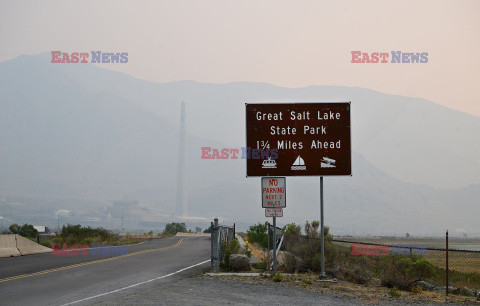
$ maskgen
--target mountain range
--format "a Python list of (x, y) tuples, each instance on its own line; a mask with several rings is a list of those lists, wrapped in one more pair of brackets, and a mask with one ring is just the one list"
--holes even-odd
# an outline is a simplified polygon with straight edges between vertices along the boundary
[[(190, 214), (209, 218), (216, 216), (235, 221), (261, 221), (265, 219), (260, 204), (260, 179), (245, 177), (245, 160), (204, 160), (200, 158), (202, 146), (241, 148), (244, 144), (245, 122), (244, 103), (332, 101), (352, 101), (352, 120), (353, 176), (325, 178), (326, 222), (340, 233), (384, 233), (395, 234), (409, 232), (429, 234), (441, 233), (446, 228), (480, 234), (478, 221), (480, 193), (480, 164), (478, 157), (480, 150), (480, 118), (447, 108), (423, 99), (389, 95), (367, 89), (338, 86), (313, 86), (302, 88), (285, 88), (263, 83), (240, 82), (225, 84), (208, 84), (189, 81), (154, 83), (89, 64), (53, 64), (49, 62), (49, 54), (22, 56), (0, 64), (0, 193), (44, 197), (112, 200), (126, 198), (153, 202), (172, 214), (174, 210), (179, 128), (180, 102), (186, 101), (188, 201)], [(284, 222), (318, 218), (319, 193), (318, 178), (288, 178), (288, 199)]]

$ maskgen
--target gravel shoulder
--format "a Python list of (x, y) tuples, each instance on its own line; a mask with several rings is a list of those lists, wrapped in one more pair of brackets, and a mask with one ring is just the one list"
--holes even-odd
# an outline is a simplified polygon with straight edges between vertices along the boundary
[[(302, 281), (298, 282), (285, 280), (281, 282), (273, 282), (270, 278), (254, 277), (221, 277), (199, 276), (165, 284), (159, 284), (128, 294), (118, 295), (96, 304), (99, 305), (137, 304), (144, 305), (238, 305), (359, 305), (370, 304), (393, 305), (410, 305), (415, 304), (436, 305), (441, 303), (428, 297), (418, 300), (412, 300), (389, 297), (387, 292), (373, 298), (363, 296), (351, 288), (340, 286), (333, 291), (334, 284), (329, 284), (329, 288), (324, 288), (325, 284), (320, 282), (314, 282), (307, 284)], [(449, 302), (466, 302), (461, 299)]]
[(222, 279), (215, 277), (195, 277), (172, 283), (153, 287), (143, 291), (138, 291), (133, 294), (118, 296), (97, 304), (98, 305), (131, 305), (135, 304), (140, 305), (247, 305), (350, 305), (355, 302), (350, 298), (329, 296), (318, 293), (312, 292), (297, 288), (285, 286), (281, 284), (257, 284), (228, 279)]

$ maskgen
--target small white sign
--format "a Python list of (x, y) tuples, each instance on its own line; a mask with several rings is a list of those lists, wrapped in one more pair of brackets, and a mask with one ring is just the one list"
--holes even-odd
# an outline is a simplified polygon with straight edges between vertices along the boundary
[(286, 208), (286, 181), (285, 177), (262, 177), (261, 183), (262, 187), (262, 208)]
[(283, 209), (281, 208), (266, 208), (265, 211), (265, 217), (283, 217)]

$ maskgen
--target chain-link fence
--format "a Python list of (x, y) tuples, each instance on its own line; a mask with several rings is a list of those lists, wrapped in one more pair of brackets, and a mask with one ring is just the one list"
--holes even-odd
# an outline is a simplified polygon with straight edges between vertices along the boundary
[(222, 246), (224, 243), (228, 243), (234, 239), (235, 239), (235, 226), (224, 226), (218, 224), (218, 219), (215, 219), (211, 226), (212, 230), (211, 235), (211, 265), (215, 268), (215, 272), (218, 272), (218, 267), (219, 263), (225, 260), (225, 255)]
[(426, 245), (388, 244), (381, 244), (353, 241), (337, 240), (333, 239), (332, 243), (348, 248), (352, 256), (375, 256), (398, 255), (413, 256), (427, 260), (433, 264), (436, 268), (435, 277), (430, 278), (429, 281), (438, 286), (446, 286), (447, 263), (448, 265), (449, 285), (456, 287), (464, 287), (480, 289), (480, 251), (449, 249), (435, 248), (431, 248)]

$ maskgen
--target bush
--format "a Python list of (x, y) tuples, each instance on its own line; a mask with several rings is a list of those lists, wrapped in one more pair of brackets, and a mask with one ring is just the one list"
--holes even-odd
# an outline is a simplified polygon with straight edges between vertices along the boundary
[(354, 260), (351, 255), (351, 251), (349, 247), (346, 247), (341, 245), (337, 245), (327, 241), (325, 243), (325, 263), (326, 267), (334, 267), (336, 266), (347, 267), (350, 261)]
[(312, 259), (312, 267), (311, 265), (312, 270), (316, 272), (320, 272), (321, 270), (321, 253), (318, 253), (314, 255)]
[[(321, 267), (320, 263), (321, 259), (321, 237), (319, 229), (320, 224), (319, 221), (314, 221), (310, 223), (307, 221), (305, 225), (305, 239), (297, 235), (301, 227), (294, 224), (290, 224), (285, 231), (286, 235), (289, 236), (290, 241), (296, 241), (293, 243), (287, 244), (291, 253), (299, 258), (294, 262), (292, 258), (289, 269), (293, 271), (294, 267), (299, 272), (304, 272), (309, 270), (320, 271)], [(325, 264), (332, 266), (334, 265), (332, 260), (329, 262), (328, 258), (330, 257), (335, 260), (342, 258), (342, 259), (349, 255), (347, 248), (335, 246), (331, 243), (332, 237), (329, 233), (329, 228), (325, 226), (324, 228), (325, 240)]]
[(397, 298), (398, 298), (402, 295), (401, 294), (396, 287), (392, 287), (389, 291), (389, 293), (392, 297)]
[(401, 255), (391, 255), (386, 257), (382, 265), (381, 279), (383, 284), (388, 287), (395, 287), (406, 290), (410, 290), (413, 283), (418, 280), (427, 278), (432, 276), (435, 270), (434, 265), (426, 260), (413, 256), (405, 257)]
[(210, 226), (206, 229), (202, 232), (204, 233), (212, 233), (213, 229), (213, 226), (212, 225)]
[(293, 273), (297, 271), (299, 263), (298, 263), (297, 259), (294, 254), (289, 253), (285, 253), (285, 257), (284, 259), (285, 263), (285, 267), (288, 273)]
[(276, 282), (281, 282), (283, 279), (282, 275), (278, 274), (275, 274), (273, 278), (273, 281)]
[(257, 264), (256, 263), (254, 267), (257, 269), (262, 270), (266, 270), (267, 266), (267, 259), (265, 258), (264, 258), (260, 259), (260, 260)]
[(99, 228), (83, 227), (79, 224), (73, 225), (68, 224), (67, 226), (63, 225), (60, 234), (61, 237), (67, 245), (76, 244), (87, 244), (104, 242), (108, 241), (115, 240), (116, 236), (108, 230), (100, 227)]
[(290, 223), (283, 229), (284, 239), (284, 243), (287, 245), (293, 245), (298, 243), (301, 239), (301, 229), (300, 225), (296, 225), (295, 223)]
[(256, 225), (250, 226), (248, 231), (247, 232), (248, 241), (253, 242), (260, 244), (262, 247), (267, 248), (268, 246), (268, 223), (266, 222), (263, 224), (259, 223)]
[(186, 226), (185, 223), (178, 223), (175, 222), (171, 223), (167, 223), (165, 228), (164, 233), (175, 235), (179, 232), (187, 232)]
[(367, 269), (369, 268), (364, 265), (353, 265), (353, 266), (346, 270), (344, 275), (347, 280), (360, 284), (365, 284), (369, 282), (372, 278), (372, 272)]
[(413, 273), (418, 277), (423, 280), (424, 280), (430, 277), (434, 274), (435, 270), (435, 265), (430, 262), (424, 259), (420, 259), (415, 262), (414, 263), (412, 267), (413, 271), (411, 272)]
[(40, 245), (50, 248), (51, 248), (52, 241), (51, 239), (48, 239), (40, 241)]
[[(321, 239), (321, 233), (319, 228), (320, 226), (320, 222), (316, 220), (309, 223), (307, 220), (304, 228), (307, 240), (308, 239)], [(329, 232), (329, 228), (328, 226), (324, 226), (324, 236), (325, 242), (331, 242), (333, 238), (333, 237)]]
[(32, 226), (34, 225), (26, 224), (19, 226), (20, 225), (13, 223), (15, 224), (10, 225), (9, 229), (10, 233), (14, 234), (18, 234), (24, 237), (29, 238), (36, 238), (38, 234), (38, 231)]
[(234, 254), (238, 254), (240, 247), (239, 243), (237, 239), (233, 239), (230, 241), (226, 241), (222, 243), (222, 249), (224, 256), (224, 263), (227, 265), (225, 266), (229, 266), (229, 259), (230, 255)]

